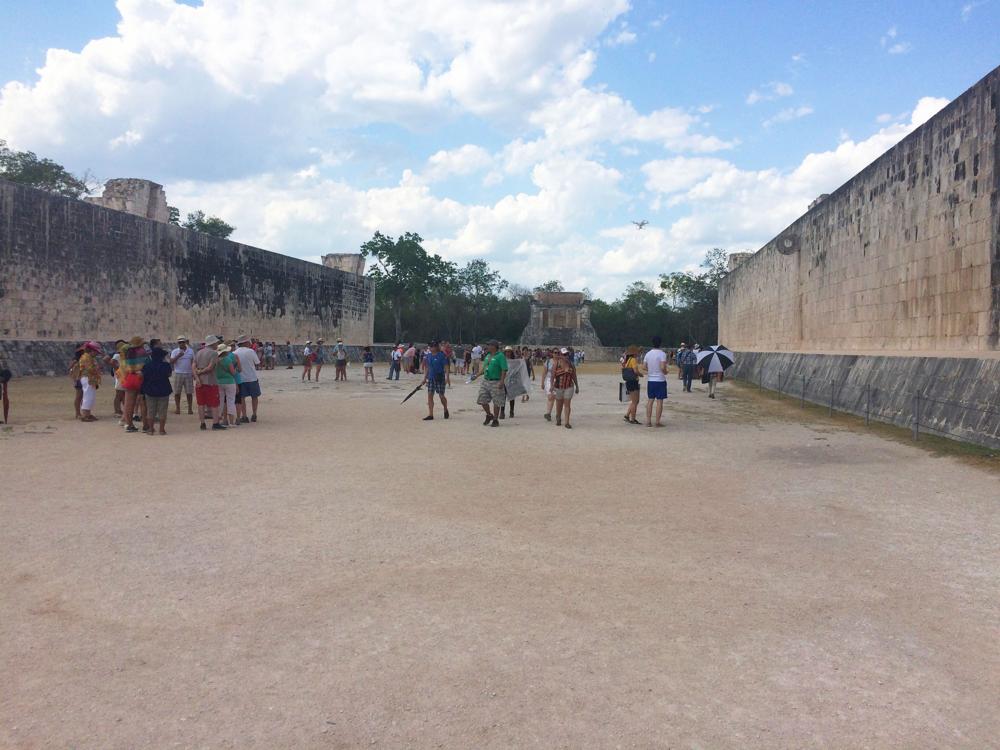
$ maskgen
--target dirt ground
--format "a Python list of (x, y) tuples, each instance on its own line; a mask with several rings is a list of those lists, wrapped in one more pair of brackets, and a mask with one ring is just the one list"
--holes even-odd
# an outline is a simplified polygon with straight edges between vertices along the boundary
[[(572, 432), (544, 422), (537, 394), (498, 429), (482, 427), (472, 385), (451, 390), (452, 419), (424, 423), (424, 394), (401, 406), (407, 383), (364, 386), (353, 367), (349, 384), (300, 384), (298, 370), (264, 373), (260, 423), (222, 433), (198, 432), (194, 417), (170, 415), (167, 437), (124, 434), (109, 417), (93, 425), (75, 422), (67, 380), (17, 380), (12, 384), (13, 426), (0, 428), (0, 664), (0, 747), (7, 748), (849, 748), (1000, 747), (1000, 477), (994, 470), (772, 402), (727, 381), (717, 401), (673, 388), (663, 431), (623, 423), (616, 376), (586, 365)], [(109, 416), (111, 390), (100, 393), (98, 415)]]

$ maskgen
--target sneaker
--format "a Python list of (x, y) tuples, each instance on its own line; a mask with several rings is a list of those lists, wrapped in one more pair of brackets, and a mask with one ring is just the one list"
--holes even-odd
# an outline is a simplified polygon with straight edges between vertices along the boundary
[(220, 423), (214, 423), (212, 426), (212, 430), (223, 430), (227, 429), (225, 426)]
[(494, 427), (499, 427), (499, 422), (497, 419), (493, 419), (491, 422), (491, 426)]
[(484, 421), (483, 425), (485, 426), (490, 425), (492, 421), (493, 421), (491, 416), (487, 415)]
[(244, 416), (240, 418), (240, 422), (244, 423), (248, 423), (251, 421), (245, 416)]
[(133, 425), (129, 424), (125, 429), (125, 431), (131, 433), (135, 433), (139, 432), (138, 428), (137, 428)]
[(200, 425), (200, 430), (205, 430), (207, 429), (206, 424), (205, 422), (201, 422)]
[(250, 419), (251, 422), (256, 423), (257, 421), (257, 416), (255, 413)]
[(552, 418), (550, 414), (545, 414), (544, 417), (545, 420), (551, 422), (552, 420)]

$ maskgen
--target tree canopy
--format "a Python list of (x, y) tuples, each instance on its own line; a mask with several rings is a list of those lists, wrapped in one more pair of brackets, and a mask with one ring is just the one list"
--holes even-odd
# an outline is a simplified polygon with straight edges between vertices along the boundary
[(67, 197), (78, 198), (89, 191), (86, 174), (82, 178), (74, 176), (61, 165), (47, 158), (40, 158), (32, 151), (15, 151), (9, 148), (5, 140), (0, 140), (0, 177), (15, 182)]
[(189, 229), (223, 239), (227, 238), (234, 232), (236, 228), (218, 217), (214, 216), (206, 217), (203, 211), (199, 210), (192, 213), (188, 213), (187, 218), (181, 226), (185, 228)]

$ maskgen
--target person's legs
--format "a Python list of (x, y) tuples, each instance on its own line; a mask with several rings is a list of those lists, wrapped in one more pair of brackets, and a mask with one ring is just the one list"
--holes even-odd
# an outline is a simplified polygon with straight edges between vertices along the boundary
[(255, 422), (257, 421), (258, 401), (258, 396), (252, 396), (251, 400), (252, 410), (252, 414), (251, 421)]
[(186, 394), (187, 408), (187, 412), (189, 415), (193, 414), (193, 410), (192, 406), (193, 396), (189, 388)]
[(91, 414), (96, 400), (96, 389), (90, 385), (88, 376), (80, 379), (81, 385), (81, 393), (80, 416), (83, 421), (96, 421), (96, 417)]
[(561, 427), (562, 423), (562, 416), (564, 401), (560, 396), (556, 396), (555, 400), (556, 412), (556, 425)]
[(74, 402), (75, 418), (80, 420), (81, 416), (83, 395), (82, 378), (79, 380), (80, 386), (74, 388), (75, 393), (74, 398)]
[(159, 415), (159, 435), (166, 435), (165, 427), (169, 411), (169, 398), (164, 398)]
[(709, 377), (709, 397), (715, 399), (715, 394), (717, 378), (713, 373)]
[(427, 399), (428, 411), (428, 415), (424, 420), (433, 420), (434, 400), (434, 391), (432, 386), (428, 383)]
[(315, 369), (315, 382), (319, 382), (320, 378), (320, 374), (323, 367), (323, 363), (317, 362)]
[(662, 426), (663, 399), (656, 399), (656, 426)]
[(114, 396), (113, 407), (115, 415), (120, 416), (122, 415), (124, 398), (125, 394), (124, 390), (116, 388)]
[(570, 428), (571, 426), (570, 420), (571, 418), (571, 409), (572, 397), (564, 398), (565, 422), (565, 427)]
[(137, 431), (132, 422), (132, 416), (135, 411), (138, 393), (133, 390), (125, 390), (124, 406), (122, 424), (126, 426), (126, 430), (130, 432)]
[(175, 407), (175, 413), (179, 415), (180, 413), (181, 394), (179, 386), (179, 381), (176, 381), (175, 386), (177, 390), (174, 395)]
[(654, 399), (650, 397), (647, 399), (646, 412), (646, 427), (652, 426), (652, 414)]

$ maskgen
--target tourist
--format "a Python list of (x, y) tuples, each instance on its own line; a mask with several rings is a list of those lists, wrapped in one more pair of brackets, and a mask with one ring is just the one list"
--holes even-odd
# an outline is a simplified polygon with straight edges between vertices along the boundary
[(398, 381), (400, 373), (402, 356), (403, 353), (401, 345), (398, 341), (390, 354), (390, 368), (387, 380), (392, 380), (394, 379)]
[(305, 343), (303, 350), (303, 369), (301, 381), (305, 382), (307, 378), (310, 382), (312, 379), (312, 366), (313, 360), (312, 341), (308, 339)]
[(264, 364), (264, 369), (268, 370), (272, 370), (274, 364), (273, 360), (274, 348), (272, 342), (265, 342), (263, 350), (264, 354), (263, 360)]
[(625, 391), (628, 398), (629, 404), (624, 417), (625, 421), (634, 425), (641, 424), (637, 419), (637, 411), (640, 395), (640, 385), (639, 380), (641, 376), (638, 363), (639, 348), (633, 345), (628, 347), (622, 363), (622, 377), (625, 384)]
[(78, 361), (79, 381), (81, 387), (80, 420), (84, 422), (93, 422), (98, 420), (92, 413), (96, 399), (96, 393), (101, 381), (101, 366), (98, 357), (104, 355), (100, 347), (95, 341), (88, 341), (85, 345)]
[(335, 381), (347, 381), (347, 350), (342, 339), (338, 339), (334, 348), (335, 364)]
[(552, 386), (552, 372), (555, 365), (556, 353), (555, 349), (549, 349), (544, 356), (545, 358), (543, 363), (544, 373), (542, 381), (542, 389), (546, 396), (547, 402), (544, 417), (546, 421), (551, 421), (551, 414), (555, 404), (555, 397)]
[[(505, 384), (508, 368), (508, 364), (504, 354), (499, 351), (499, 341), (493, 340), (488, 343), (489, 357), (483, 372), (483, 376), (477, 400), (478, 404), (482, 406), (486, 416), (483, 424), (495, 427), (499, 427), (499, 413), (505, 397)], [(492, 412), (489, 408), (492, 404)]]
[(2, 406), (2, 423), (9, 424), (9, 411), (10, 407), (9, 396), (9, 384), (12, 378), (12, 372), (1, 359), (0, 362), (0, 406)]
[(180, 335), (177, 339), (177, 347), (170, 352), (169, 361), (174, 373), (172, 390), (174, 395), (175, 407), (175, 414), (180, 414), (181, 395), (183, 391), (186, 395), (188, 414), (193, 414), (193, 368), (194, 353), (186, 336)]
[(70, 363), (68, 370), (68, 374), (73, 383), (74, 389), (74, 405), (75, 419), (81, 419), (83, 393), (82, 386), (80, 379), (80, 366), (79, 362), (85, 351), (84, 346), (80, 345), (75, 351)]
[(701, 382), (708, 385), (708, 397), (712, 399), (716, 399), (716, 390), (717, 382), (721, 380), (723, 376), (723, 374), (719, 372), (708, 372), (707, 368), (708, 364), (706, 360), (706, 364), (702, 371), (702, 375)]
[(415, 372), (415, 360), (417, 353), (415, 344), (411, 342), (404, 352), (403, 355), (403, 370), (412, 376)]
[(223, 343), (217, 347), (218, 358), (215, 370), (215, 374), (220, 396), (220, 406), (222, 413), (220, 421), (228, 426), (238, 426), (240, 421), (237, 405), (237, 395), (239, 390), (238, 379), (239, 360), (235, 356), (231, 347)]
[(138, 432), (137, 428), (132, 424), (133, 416), (138, 408), (142, 423), (146, 421), (146, 407), (145, 400), (141, 397), (142, 375), (142, 370), (146, 363), (150, 361), (150, 356), (146, 350), (144, 337), (136, 336), (129, 340), (128, 344), (121, 347), (121, 364), (119, 368), (125, 392), (125, 397), (122, 423), (125, 427), (126, 432)]
[(517, 396), (527, 399), (529, 383), (528, 372), (526, 362), (520, 357), (520, 351), (509, 345), (504, 348), (504, 355), (508, 361), (508, 372), (505, 382), (506, 404), (501, 407), (500, 419), (505, 419), (509, 409), (509, 416), (513, 419), (515, 415), (515, 407)]
[(204, 345), (195, 355), (193, 366), (193, 376), (195, 384), (195, 399), (197, 403), (201, 430), (206, 430), (206, 417), (211, 420), (213, 430), (222, 430), (226, 427), (220, 424), (221, 416), (219, 387), (216, 378), (215, 371), (218, 360), (218, 354), (216, 347), (220, 342), (220, 338), (214, 335), (210, 335), (205, 338)]
[(169, 410), (170, 395), (172, 390), (170, 380), (172, 368), (169, 362), (165, 361), (168, 353), (158, 345), (151, 350), (150, 361), (144, 364), (142, 390), (146, 406), (146, 413), (144, 421), (144, 432), (149, 435), (154, 435), (154, 425), (159, 422), (159, 435), (166, 435), (165, 426)]
[(286, 341), (285, 350), (285, 354), (287, 366), (286, 369), (294, 369), (294, 365), (295, 357), (293, 346), (291, 345), (290, 341)]
[(681, 373), (683, 390), (685, 392), (691, 392), (691, 386), (697, 364), (697, 354), (691, 349), (683, 342), (676, 356), (676, 360)]
[(480, 368), (484, 352), (482, 347), (478, 344), (474, 344), (471, 353), (470, 361), (471, 367), (470, 382), (478, 376), (480, 372)]
[(370, 346), (364, 346), (362, 358), (363, 362), (364, 382), (375, 382), (374, 369), (374, 356)]
[(420, 385), (426, 384), (427, 390), (428, 416), (423, 421), (430, 421), (434, 419), (433, 413), (434, 409), (434, 394), (437, 393), (443, 409), (444, 419), (449, 419), (448, 405), (446, 395), (446, 388), (450, 386), (451, 364), (446, 354), (442, 351), (437, 341), (431, 341), (429, 345), (429, 352), (425, 361), (426, 367), (424, 377)]
[[(239, 388), (243, 403), (244, 414), (240, 420), (244, 423), (251, 422), (256, 423), (258, 419), (258, 403), (261, 392), (257, 370), (261, 363), (259, 358), (253, 350), (247, 346), (249, 338), (245, 336), (238, 339), (239, 346), (234, 353), (239, 360), (240, 383)], [(247, 397), (251, 400), (252, 415), (248, 420), (245, 414)]]
[(667, 355), (661, 348), (661, 339), (658, 335), (652, 338), (652, 347), (642, 360), (647, 377), (647, 388), (646, 427), (654, 426), (652, 420), (654, 401), (656, 406), (656, 417), (655, 428), (663, 427), (662, 420), (663, 401), (667, 398), (667, 384), (666, 380), (667, 364)]
[(104, 358), (104, 364), (112, 369), (114, 380), (114, 387), (115, 391), (114, 395), (113, 408), (114, 414), (119, 417), (122, 413), (122, 407), (124, 399), (124, 388), (119, 379), (118, 370), (120, 362), (120, 358), (119, 347), (126, 342), (120, 339), (115, 341), (114, 348), (114, 354), (110, 356), (106, 354)]
[(463, 365), (462, 374), (467, 376), (470, 374), (472, 358), (472, 351), (471, 347), (464, 347), (463, 360)]
[(313, 361), (315, 368), (315, 381), (319, 382), (320, 378), (320, 374), (323, 366), (326, 362), (326, 350), (324, 344), (324, 339), (319, 338), (313, 351)]
[(552, 391), (555, 399), (556, 413), (556, 426), (563, 426), (563, 414), (565, 410), (565, 427), (569, 429), (573, 428), (570, 422), (571, 412), (571, 403), (574, 393), (579, 393), (579, 386), (576, 369), (573, 365), (573, 352), (567, 348), (562, 348), (555, 360), (552, 372)]

